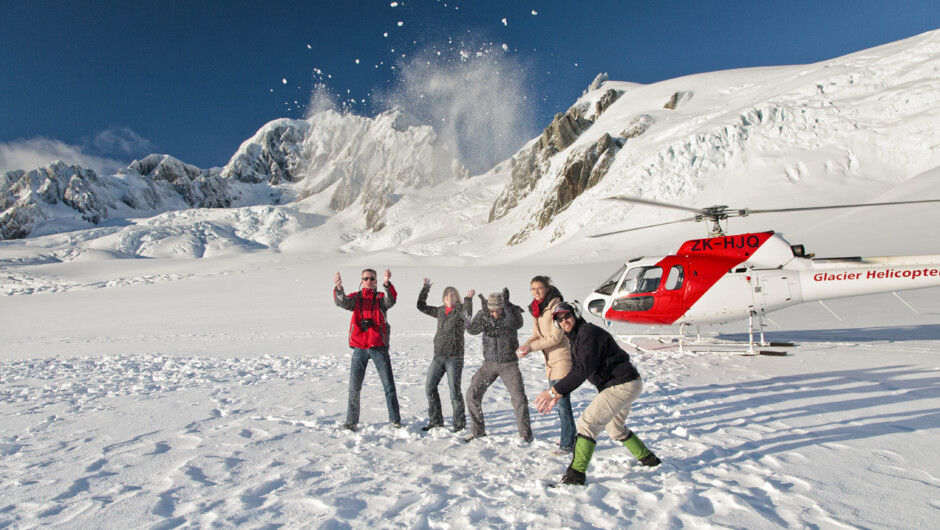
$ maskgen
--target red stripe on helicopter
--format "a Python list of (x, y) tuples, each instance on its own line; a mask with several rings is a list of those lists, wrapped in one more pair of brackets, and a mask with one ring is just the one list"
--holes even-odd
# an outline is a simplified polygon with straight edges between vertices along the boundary
[[(730, 270), (744, 262), (758, 250), (774, 233), (774, 231), (692, 240), (683, 243), (676, 256), (668, 256), (656, 264), (664, 269), (659, 288), (650, 293), (639, 293), (628, 296), (628, 298), (652, 296), (654, 300), (652, 308), (646, 311), (617, 311), (612, 308), (607, 311), (605, 318), (613, 320), (653, 324), (673, 324), (684, 314), (712, 287)], [(683, 285), (678, 289), (670, 291), (664, 287), (671, 268), (679, 264), (684, 267)]]

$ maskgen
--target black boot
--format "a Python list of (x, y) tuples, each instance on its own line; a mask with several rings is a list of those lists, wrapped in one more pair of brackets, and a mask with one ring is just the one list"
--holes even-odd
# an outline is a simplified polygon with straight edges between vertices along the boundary
[(559, 484), (579, 485), (584, 486), (586, 478), (586, 474), (573, 468), (569, 466), (566, 471)]
[(430, 423), (427, 425), (422, 427), (421, 430), (424, 431), (428, 431), (434, 428), (440, 427), (444, 427), (443, 423)]
[(651, 453), (643, 458), (639, 460), (642, 465), (651, 467), (655, 467), (661, 464), (661, 461), (655, 454)]
[(572, 460), (559, 484), (565, 484), (584, 485), (586, 478), (586, 470), (592, 457), (596, 444), (595, 440), (579, 433), (575, 441), (575, 445), (573, 451)]

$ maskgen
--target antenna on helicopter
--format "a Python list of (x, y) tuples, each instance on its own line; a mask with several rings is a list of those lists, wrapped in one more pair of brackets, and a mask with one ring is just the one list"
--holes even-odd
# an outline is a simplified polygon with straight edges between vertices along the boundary
[(785, 208), (769, 209), (744, 209), (731, 208), (726, 205), (718, 205), (701, 208), (696, 208), (624, 195), (620, 195), (605, 198), (604, 200), (613, 200), (679, 210), (694, 213), (694, 216), (667, 222), (590, 235), (591, 238), (595, 238), (671, 224), (693, 221), (698, 222), (706, 221), (712, 223), (709, 232), (709, 237), (717, 237), (725, 235), (725, 231), (721, 224), (722, 220), (726, 222), (731, 217), (746, 217), (752, 214), (769, 213), (782, 213), (817, 210), (897, 205), (940, 202), (940, 199), (872, 203)]

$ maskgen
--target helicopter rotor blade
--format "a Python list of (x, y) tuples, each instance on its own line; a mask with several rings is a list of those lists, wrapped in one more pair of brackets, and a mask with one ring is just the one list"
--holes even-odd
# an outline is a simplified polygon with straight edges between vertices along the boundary
[(616, 196), (607, 197), (603, 200), (615, 200), (666, 208), (676, 209), (702, 215), (706, 214), (702, 209), (662, 202), (625, 195), (618, 195)]
[(650, 225), (619, 230), (603, 233), (589, 235), (588, 238), (598, 238), (616, 234), (639, 230), (661, 226), (685, 222), (701, 220), (698, 216), (696, 216), (667, 222)]
[(842, 205), (834, 205), (807, 207), (781, 208), (777, 209), (747, 209), (748, 214), (763, 213), (774, 213), (789, 212), (848, 208), (875, 206), (900, 205), (909, 204), (940, 202), (940, 199), (929, 199), (925, 200), (904, 201), (890, 202), (854, 204)]

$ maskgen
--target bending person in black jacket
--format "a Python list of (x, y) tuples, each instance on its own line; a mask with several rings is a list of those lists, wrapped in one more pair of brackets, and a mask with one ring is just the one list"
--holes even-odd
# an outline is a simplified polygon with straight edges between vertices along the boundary
[(570, 342), (573, 366), (568, 375), (537, 397), (535, 403), (539, 412), (543, 414), (548, 413), (563, 396), (567, 396), (587, 380), (596, 386), (599, 393), (585, 409), (576, 423), (578, 432), (572, 461), (560, 483), (583, 485), (586, 477), (585, 473), (594, 451), (597, 436), (603, 428), (615, 440), (623, 443), (644, 466), (658, 466), (661, 462), (625, 424), (633, 402), (642, 391), (642, 381), (639, 374), (630, 361), (629, 356), (608, 332), (593, 324), (584, 321), (569, 303), (561, 303), (553, 310), (553, 319), (565, 332)]
[[(510, 393), (511, 400), (520, 437), (525, 442), (531, 442), (532, 434), (527, 399), (516, 353), (518, 346), (518, 330), (523, 326), (522, 309), (510, 303), (508, 289), (503, 288), (502, 293), (495, 292), (484, 298), (480, 294), (484, 307), (468, 324), (467, 331), (472, 335), (482, 334), (482, 347), (484, 360), (480, 368), (472, 377), (466, 398), (471, 424), (471, 431), (465, 442), (486, 435), (482, 409), (482, 399), (485, 392), (498, 376)], [(465, 304), (469, 306), (470, 301), (465, 299)]]
[(428, 372), (425, 388), (429, 406), (429, 422), (422, 430), (427, 431), (433, 428), (444, 426), (442, 407), (438, 390), (438, 386), (445, 373), (447, 374), (453, 414), (453, 431), (458, 432), (465, 428), (466, 420), (461, 385), (462, 372), (464, 363), (464, 336), (466, 325), (472, 313), (471, 303), (474, 291), (469, 291), (466, 304), (460, 304), (460, 296), (456, 288), (449, 286), (444, 289), (442, 299), (444, 306), (429, 306), (426, 301), (432, 284), (428, 278), (423, 278), (423, 285), (418, 297), (417, 309), (422, 312), (437, 319), (437, 327), (433, 342), (433, 357)]

